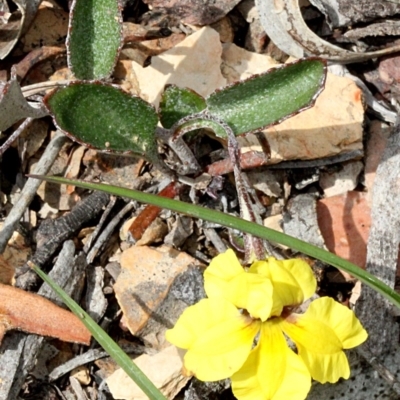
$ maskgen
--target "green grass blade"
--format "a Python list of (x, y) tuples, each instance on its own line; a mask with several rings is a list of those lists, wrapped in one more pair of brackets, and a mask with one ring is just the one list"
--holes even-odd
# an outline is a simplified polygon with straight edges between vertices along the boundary
[(93, 190), (100, 190), (104, 192), (154, 205), (190, 216), (212, 222), (253, 235), (272, 242), (279, 243), (336, 267), (341, 269), (349, 273), (381, 294), (397, 307), (400, 308), (400, 295), (391, 288), (374, 276), (355, 265), (327, 251), (288, 235), (242, 219), (217, 211), (203, 207), (134, 190), (110, 185), (93, 183), (67, 179), (60, 177), (50, 177), (29, 175), (50, 182), (62, 184), (67, 184)]
[(37, 266), (31, 263), (30, 266), (59, 296), (70, 309), (84, 324), (92, 334), (97, 341), (103, 348), (127, 374), (141, 389), (151, 400), (166, 400), (166, 398), (154, 385), (147, 377), (135, 364), (130, 358), (104, 330), (56, 283), (49, 277)]

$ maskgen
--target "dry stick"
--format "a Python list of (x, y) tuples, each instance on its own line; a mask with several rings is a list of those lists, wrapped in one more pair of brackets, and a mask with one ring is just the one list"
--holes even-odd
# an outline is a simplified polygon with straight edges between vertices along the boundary
[[(95, 229), (92, 233), (89, 239), (85, 245), (84, 244), (83, 252), (87, 254), (89, 251), (93, 243), (97, 238), (102, 230), (106, 220), (113, 208), (116, 202), (117, 198), (118, 197), (112, 196), (103, 213), (98, 224), (97, 225)], [(87, 261), (89, 265), (91, 262)]]
[(25, 119), (25, 120), (9, 137), (0, 147), (0, 156), (8, 149), (15, 139), (19, 137), (23, 132), (25, 129), (29, 127), (34, 119), (34, 118), (29, 117)]
[(37, 94), (46, 90), (61, 87), (68, 85), (71, 81), (72, 80), (62, 80), (58, 81), (50, 81), (42, 82), (22, 87), (21, 90), (24, 96), (25, 97), (27, 97)]
[(101, 349), (90, 349), (90, 350), (69, 360), (63, 364), (57, 367), (52, 370), (48, 377), (49, 381), (52, 382), (58, 379), (64, 375), (70, 372), (76, 368), (97, 360), (101, 358), (108, 357), (108, 353)]
[(91, 264), (102, 246), (108, 239), (114, 231), (115, 227), (119, 224), (123, 217), (135, 207), (134, 202), (128, 202), (122, 210), (118, 212), (118, 213), (110, 222), (105, 228), (99, 236), (96, 242), (90, 251), (87, 256), (87, 260), (88, 264)]
[[(99, 191), (95, 191), (76, 204), (69, 213), (53, 220), (44, 220), (40, 225), (36, 235), (37, 243), (37, 248), (30, 261), (39, 266), (44, 267), (62, 244), (68, 239), (72, 237), (74, 233), (81, 229), (84, 224), (90, 221), (99, 214), (109, 201), (109, 194)], [(40, 279), (27, 263), (22, 267), (18, 268), (16, 275), (16, 286), (25, 289), (31, 289), (36, 286)]]
[[(41, 181), (37, 179), (29, 178), (25, 184), (17, 201), (14, 205), (4, 222), (3, 228), (0, 234), (0, 253), (3, 253), (8, 241), (11, 237), (18, 223), (37, 192), (37, 190), (41, 183)], [(43, 175), (47, 174), (65, 142), (67, 141), (67, 137), (58, 130), (53, 139), (50, 141), (38, 163), (33, 174)]]
[(226, 245), (225, 244), (215, 230), (216, 229), (210, 228), (203, 228), (204, 235), (205, 235), (207, 239), (211, 242), (219, 254), (220, 253), (224, 253), (227, 249)]

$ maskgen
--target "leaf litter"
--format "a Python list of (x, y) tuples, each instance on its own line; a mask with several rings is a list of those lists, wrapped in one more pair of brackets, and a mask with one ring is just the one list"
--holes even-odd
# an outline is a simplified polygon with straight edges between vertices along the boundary
[[(48, 269), (58, 255), (59, 279), (103, 326), (135, 357), (152, 378), (155, 370), (161, 373), (157, 385), (171, 398), (216, 399), (229, 397), (229, 383), (204, 384), (193, 379), (189, 383), (181, 374), (178, 360), (164, 341), (163, 332), (173, 324), (182, 310), (202, 297), (202, 270), (219, 249), (232, 245), (232, 234), (217, 226), (159, 209), (142, 227), (146, 240), (118, 231), (123, 222), (133, 217), (141, 218), (146, 207), (138, 204), (126, 205), (123, 199), (110, 200), (108, 196), (89, 195), (78, 188), (42, 185), (37, 197), (33, 180), (24, 178), (26, 172), (47, 173), (53, 163), (52, 173), (128, 186), (159, 194), (169, 183), (165, 176), (143, 160), (102, 154), (62, 139), (48, 119), (42, 119), (48, 126), (37, 145), (27, 146), (34, 124), (28, 126), (3, 154), (0, 193), (2, 225), (0, 243), (3, 251), (0, 275), (4, 284), (13, 284), (36, 291), (39, 284), (23, 267), (29, 259)], [(390, 110), (388, 101), (397, 99), (396, 56), (351, 66), (348, 78), (329, 73), (324, 91), (312, 108), (262, 132), (239, 138), (243, 162), (261, 207), (261, 215), (265, 221), (280, 220), (278, 228), (311, 241), (311, 230), (318, 243), (368, 269), (375, 264), (383, 250), (372, 250), (378, 233), (395, 230), (386, 225), (374, 227), (374, 216), (394, 201), (386, 198), (378, 204), (371, 195), (374, 176), (385, 148), (393, 120), (380, 121), (365, 108), (363, 90), (351, 78), (351, 74), (376, 86), (375, 100)], [(192, 6), (188, 1), (165, 2), (160, 0), (138, 9), (130, 2), (125, 3), (124, 40), (114, 82), (157, 107), (165, 83), (188, 87), (205, 97), (227, 84), (261, 73), (288, 60), (263, 31), (253, 2), (222, 1), (218, 10)], [(3, 86), (12, 85), (16, 94), (3, 116), (2, 140), (9, 138), (26, 118), (39, 118), (46, 114), (33, 97), (25, 101), (24, 86), (59, 78), (69, 79), (64, 44), (68, 9), (64, 2), (48, 1), (42, 3), (29, 31), (2, 44), (2, 55), (6, 62), (2, 75), (8, 77)], [(69, 381), (59, 378), (54, 383), (64, 396), (83, 395), (93, 398), (141, 398), (130, 385), (121, 393), (126, 377), (110, 359), (78, 359), (80, 350), (53, 340), (56, 355), (43, 360), (54, 370), (69, 360), (77, 359), (73, 372)], [(235, 188), (228, 176), (233, 167), (229, 164), (225, 143), (204, 132), (187, 139), (204, 171), (208, 171), (207, 184), (197, 182), (191, 188), (180, 184), (175, 197), (234, 214), (238, 213)], [(46, 385), (38, 385), (40, 375), (34, 365), (47, 341), (38, 341), (37, 336), (8, 332), (3, 340), (0, 361), (0, 398), (45, 398)], [(315, 399), (324, 397), (354, 399), (366, 390), (372, 396), (380, 385), (388, 396), (396, 396), (381, 378), (365, 379), (367, 372), (375, 369), (370, 364), (355, 368), (358, 380), (337, 384), (331, 395), (326, 386), (316, 385), (308, 398)], [(354, 282), (352, 277), (315, 265), (322, 291), (348, 304)], [(396, 349), (397, 343), (388, 339), (395, 337), (396, 325), (383, 304), (383, 318), (369, 317), (377, 332), (371, 331), (378, 353), (385, 339), (387, 347)], [(359, 15), (359, 9), (347, 15), (334, 15), (338, 10), (320, 7), (319, 13), (335, 26), (346, 26), (355, 21), (376, 21), (380, 14)], [(31, 333), (39, 332), (39, 322), (46, 313), (68, 325), (63, 318), (39, 304), (39, 315), (33, 318), (28, 304), (20, 319), (12, 327), (21, 328), (25, 317), (29, 323), (22, 328)], [(371, 43), (371, 28), (364, 37), (358, 36), (356, 44), (364, 48), (371, 44), (373, 52), (391, 32), (381, 36), (381, 42)], [(23, 344), (27, 339), (36, 344), (29, 365), (23, 366)], [(8, 285), (10, 303), (17, 304), (25, 295)], [(365, 297), (360, 303), (360, 313), (371, 312), (371, 298)], [(37, 29), (44, 14), (53, 22), (49, 29)], [(395, 370), (396, 358), (385, 357), (381, 362), (390, 370)], [(322, 29), (315, 18), (306, 21), (321, 38)], [(14, 10), (1, 19), (7, 28), (12, 28)], [(77, 272), (73, 284), (63, 275), (68, 267)], [(394, 275), (398, 259), (393, 256), (386, 266)], [(172, 164), (180, 162), (161, 145), (166, 159)], [(384, 15), (392, 15), (396, 5), (385, 3)], [(19, 66), (21, 83), (11, 73), (11, 65)], [(287, 220), (290, 213), (303, 225)], [(386, 174), (383, 170), (376, 176), (383, 182)], [(367, 240), (370, 229), (374, 232), (371, 243)], [(296, 206), (296, 200), (306, 201), (305, 206)], [(181, 257), (187, 261), (182, 266), (176, 263)], [(98, 383), (107, 378), (108, 388)], [(385, 335), (379, 340), (383, 322)], [(51, 337), (51, 329), (40, 332)], [(33, 372), (34, 382), (25, 379)], [(341, 206), (334, 205), (337, 198), (341, 198)], [(387, 46), (396, 46), (389, 37)], [(36, 14), (31, 8), (26, 18)], [(355, 62), (365, 56), (352, 56)], [(399, 245), (394, 236), (392, 246)], [(88, 267), (87, 277), (81, 272)], [(344, 46), (339, 39), (335, 46)], [(201, 27), (188, 24), (213, 25)], [(9, 101), (4, 91), (3, 101)]]

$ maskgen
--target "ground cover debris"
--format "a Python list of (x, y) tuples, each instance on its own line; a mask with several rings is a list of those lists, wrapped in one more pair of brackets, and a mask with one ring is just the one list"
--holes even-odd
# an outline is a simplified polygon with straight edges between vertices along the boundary
[[(77, 0), (0, 1), (0, 27), (5, 34), (0, 38), (0, 316), (1, 324), (0, 399), (145, 399), (139, 388), (93, 340), (89, 346), (89, 333), (31, 269), (28, 262), (33, 262), (49, 273), (138, 364), (169, 400), (234, 399), (229, 379), (207, 384), (184, 374), (181, 354), (165, 340), (165, 331), (172, 328), (184, 310), (205, 298), (203, 272), (214, 257), (232, 247), (243, 259), (244, 234), (219, 225), (99, 192), (91, 192), (74, 185), (59, 185), (41, 181), (25, 175), (53, 175), (123, 186), (184, 201), (238, 216), (242, 208), (236, 171), (238, 167), (253, 211), (264, 224), (332, 251), (382, 279), (393, 289), (398, 289), (398, 165), (399, 34), (399, 3), (364, 0), (359, 8), (347, 0), (319, 0), (292, 2), (283, 1), (279, 22), (270, 1), (237, 0), (229, 1), (98, 0), (112, 9), (112, 17), (74, 34), (95, 32), (94, 45), (86, 42), (85, 59), (73, 59), (66, 47), (81, 43), (67, 28), (73, 26), (71, 8), (75, 13), (75, 22), (86, 17)], [(204, 121), (177, 141), (164, 133), (178, 121), (166, 104), (169, 97), (190, 98), (187, 115), (204, 109), (225, 116), (216, 99), (224, 99), (220, 90), (284, 65), (296, 65), (296, 57), (321, 56), (329, 61), (324, 89), (312, 96), (313, 106), (271, 126), (238, 137), (238, 163), (233, 162), (230, 140)], [(399, 328), (393, 308), (351, 275), (276, 245), (269, 248), (275, 257), (301, 257), (311, 265), (317, 279), (319, 296), (329, 296), (355, 310), (371, 337), (358, 353), (350, 351), (351, 379), (330, 386), (314, 383), (307, 399), (398, 398)], [(98, 123), (101, 132), (116, 133), (115, 125), (105, 126), (101, 103), (111, 102), (107, 89), (116, 87), (127, 103), (133, 102), (148, 125), (139, 128), (158, 135), (134, 144), (121, 127), (122, 147), (114, 147), (113, 138), (98, 136), (96, 144), (61, 131), (70, 129), (63, 121), (50, 118), (67, 83), (78, 78), (85, 80), (66, 87), (83, 89), (89, 79), (104, 79), (96, 85), (106, 91), (88, 99), (86, 114), (98, 103), (98, 120), (83, 124), (84, 134)], [(118, 127), (136, 125), (138, 118), (127, 113), (115, 116)], [(102, 69), (93, 69), (92, 61), (108, 47), (111, 55)], [(65, 109), (67, 118), (82, 96), (82, 91)], [(267, 15), (282, 32), (278, 34), (268, 28)], [(288, 17), (296, 29), (288, 36)]]

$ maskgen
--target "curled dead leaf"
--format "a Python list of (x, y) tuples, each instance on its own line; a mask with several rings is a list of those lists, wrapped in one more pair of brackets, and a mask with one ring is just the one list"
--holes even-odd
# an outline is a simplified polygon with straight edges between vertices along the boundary
[(292, 56), (298, 58), (302, 58), (305, 54), (320, 57), (342, 63), (352, 63), (365, 61), (369, 59), (378, 57), (400, 51), (400, 47), (398, 45), (371, 52), (359, 53), (349, 51), (334, 45), (322, 39), (312, 31), (308, 27), (303, 19), (298, 0), (256, 0), (256, 4), (262, 25), (270, 39), (283, 51)]

